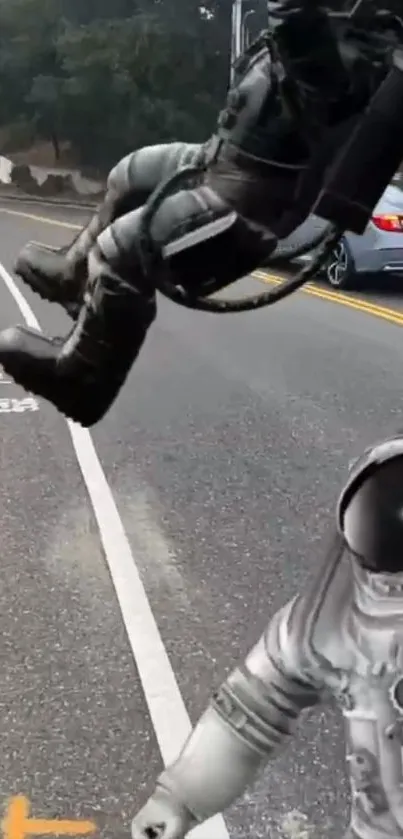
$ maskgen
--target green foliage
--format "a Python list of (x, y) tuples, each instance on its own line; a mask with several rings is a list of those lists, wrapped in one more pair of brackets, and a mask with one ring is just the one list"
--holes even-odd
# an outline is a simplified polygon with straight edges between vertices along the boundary
[[(0, 0), (0, 127), (11, 124), (24, 125), (27, 135), (33, 131), (37, 137), (52, 141), (57, 155), (61, 141), (70, 142), (80, 162), (106, 167), (130, 149), (147, 144), (176, 139), (200, 141), (208, 137), (222, 103), (228, 81), (230, 38), (231, 0), (206, 0), (202, 6), (195, 0), (11, 0)], [(264, 0), (255, 0), (259, 8), (263, 8)], [(254, 0), (246, 0), (249, 8)]]

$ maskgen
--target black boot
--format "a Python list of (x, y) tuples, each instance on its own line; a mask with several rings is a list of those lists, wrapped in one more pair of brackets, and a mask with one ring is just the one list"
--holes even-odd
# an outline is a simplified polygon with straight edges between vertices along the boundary
[(79, 313), (87, 280), (87, 261), (88, 255), (98, 236), (115, 218), (118, 208), (118, 197), (110, 192), (106, 197), (98, 211), (91, 219), (87, 226), (76, 236), (72, 243), (59, 249), (35, 242), (29, 242), (20, 253), (14, 269), (15, 273), (36, 293), (44, 299), (61, 304), (75, 320)]
[(107, 413), (123, 384), (141, 348), (148, 330), (156, 315), (155, 291), (146, 287), (146, 281), (141, 271), (130, 271), (130, 276), (138, 275), (137, 287), (112, 271), (96, 245), (89, 257), (90, 274), (83, 306), (76, 324), (66, 339), (49, 339), (34, 331), (23, 327), (12, 327), (0, 333), (0, 362), (8, 374), (27, 390), (48, 400), (62, 413), (86, 427), (94, 425)]
[(34, 242), (28, 242), (19, 254), (14, 270), (29, 287), (43, 299), (53, 302), (59, 303), (76, 319), (80, 308), (79, 301), (81, 296), (83, 279), (80, 271), (80, 282), (75, 271), (71, 271), (66, 258), (67, 249), (59, 250), (48, 245)]

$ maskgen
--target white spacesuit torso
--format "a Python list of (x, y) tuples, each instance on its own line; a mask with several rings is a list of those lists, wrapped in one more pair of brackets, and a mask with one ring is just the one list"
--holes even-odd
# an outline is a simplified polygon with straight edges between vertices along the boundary
[(403, 574), (375, 574), (363, 570), (355, 561), (344, 555), (331, 565), (307, 598), (297, 600), (285, 607), (277, 632), (276, 659), (285, 663), (288, 674), (316, 683), (319, 700), (328, 693), (336, 698), (345, 719), (347, 765), (350, 777), (352, 800), (351, 825), (352, 834), (364, 839), (389, 839), (403, 836)]

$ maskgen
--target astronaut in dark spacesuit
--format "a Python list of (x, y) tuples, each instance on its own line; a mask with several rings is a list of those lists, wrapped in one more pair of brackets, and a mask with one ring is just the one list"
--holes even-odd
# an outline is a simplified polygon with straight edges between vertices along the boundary
[(403, 434), (373, 446), (355, 464), (338, 501), (338, 535), (307, 593), (297, 596), (274, 616), (258, 643), (218, 690), (184, 746), (177, 760), (163, 771), (150, 798), (133, 821), (132, 839), (182, 839), (191, 828), (229, 807), (253, 783), (266, 764), (286, 742), (303, 710), (335, 697), (345, 720), (347, 770), (350, 776), (352, 807), (347, 839), (398, 839), (403, 833)]
[(321, 182), (306, 184), (304, 178), (313, 156), (317, 155), (325, 135), (351, 122), (364, 109), (386, 69), (358, 39), (341, 37), (320, 0), (270, 0), (268, 6), (269, 32), (239, 61), (234, 82), (212, 138), (202, 145), (174, 143), (137, 150), (124, 159), (110, 172), (105, 200), (89, 224), (69, 247), (58, 251), (32, 244), (25, 247), (18, 260), (15, 271), (28, 285), (46, 299), (62, 304), (75, 321), (69, 335), (52, 339), (22, 327), (12, 327), (0, 333), (0, 362), (17, 383), (54, 404), (60, 412), (88, 427), (103, 418), (121, 388), (156, 316), (156, 289), (152, 271), (145, 266), (141, 228), (143, 205), (163, 179), (191, 163), (201, 166), (194, 182), (162, 200), (150, 224), (150, 240), (164, 259), (174, 283), (198, 297), (206, 293), (213, 277), (223, 288), (254, 270), (272, 254), (278, 240), (295, 230), (308, 215)]

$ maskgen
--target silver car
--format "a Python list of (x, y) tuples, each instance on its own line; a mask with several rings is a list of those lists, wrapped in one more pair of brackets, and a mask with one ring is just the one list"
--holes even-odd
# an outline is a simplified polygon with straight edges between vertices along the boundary
[[(403, 177), (399, 174), (392, 180), (375, 209), (372, 218), (362, 236), (347, 232), (343, 237), (323, 270), (323, 278), (334, 288), (343, 289), (362, 288), (369, 275), (403, 275)], [(297, 230), (278, 245), (275, 254), (279, 255), (290, 248), (294, 249), (313, 239), (327, 224), (316, 216), (310, 216)], [(312, 258), (308, 255), (304, 260)]]

